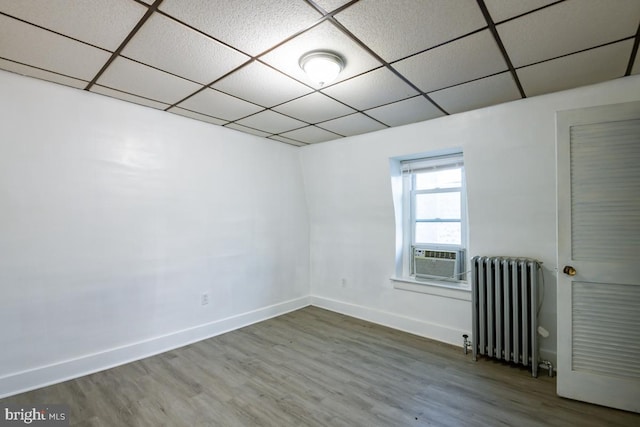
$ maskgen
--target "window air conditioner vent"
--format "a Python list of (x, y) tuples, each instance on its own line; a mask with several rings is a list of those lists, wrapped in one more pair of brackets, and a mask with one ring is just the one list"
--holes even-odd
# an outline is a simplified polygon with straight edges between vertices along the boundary
[(413, 254), (412, 273), (418, 278), (445, 278), (449, 279), (460, 280), (459, 273), (459, 267), (462, 261), (461, 251), (441, 251), (413, 247)]

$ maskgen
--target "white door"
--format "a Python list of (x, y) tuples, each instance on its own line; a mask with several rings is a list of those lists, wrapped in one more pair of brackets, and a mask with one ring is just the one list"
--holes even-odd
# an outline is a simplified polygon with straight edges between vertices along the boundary
[(561, 396), (640, 413), (640, 102), (557, 112), (558, 287), (557, 291), (558, 357), (557, 393)]

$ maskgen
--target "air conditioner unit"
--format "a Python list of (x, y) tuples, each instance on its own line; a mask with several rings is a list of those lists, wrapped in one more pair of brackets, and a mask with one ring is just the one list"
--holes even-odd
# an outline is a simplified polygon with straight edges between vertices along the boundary
[(432, 278), (456, 280), (463, 280), (460, 274), (463, 263), (463, 251), (459, 250), (448, 251), (440, 250), (436, 250), (413, 247), (412, 268), (412, 273), (417, 278)]

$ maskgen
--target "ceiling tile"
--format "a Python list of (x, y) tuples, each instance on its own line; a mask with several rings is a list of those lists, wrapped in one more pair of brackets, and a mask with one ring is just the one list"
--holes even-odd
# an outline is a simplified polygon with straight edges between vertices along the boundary
[(618, 0), (614, 1), (590, 0), (568, 0), (558, 4), (497, 26), (499, 34), (514, 66), (519, 67), (574, 52), (635, 35), (638, 27), (638, 18), (640, 14), (640, 0)]
[(271, 136), (267, 139), (270, 139), (285, 143), (291, 145), (298, 146), (298, 147), (307, 145), (308, 144), (298, 141), (288, 138), (276, 135), (272, 136)]
[(393, 64), (396, 69), (422, 90), (426, 92), (440, 89), (507, 70), (507, 66), (499, 49), (493, 37), (489, 31), (485, 30)]
[(48, 70), (74, 78), (90, 81), (110, 57), (108, 52), (87, 45), (36, 27), (5, 16), (0, 15), (0, 57), (28, 65)]
[(28, 66), (14, 62), (2, 59), (0, 59), (0, 69), (10, 71), (19, 74), (44, 80), (69, 86), (80, 89), (82, 89), (87, 86), (88, 82), (83, 80), (75, 79), (51, 72)]
[(262, 131), (237, 124), (238, 123), (232, 123), (225, 125), (225, 127), (240, 131), (241, 132), (250, 134), (255, 135), (261, 137), (267, 137), (272, 134), (271, 133)]
[(370, 132), (387, 128), (382, 124), (377, 122), (361, 113), (357, 113), (352, 115), (343, 117), (325, 122), (317, 126), (343, 136), (351, 136)]
[(93, 85), (90, 91), (95, 93), (105, 95), (114, 98), (150, 107), (162, 110), (166, 109), (169, 105), (141, 97), (97, 85)]
[(531, 11), (538, 8), (543, 7), (558, 1), (559, 0), (528, 0), (524, 1), (504, 0), (484, 0), (490, 14), (495, 24), (505, 20)]
[(153, 14), (123, 50), (122, 55), (188, 79), (204, 84), (209, 84), (250, 59), (246, 56), (173, 20), (159, 14)]
[(521, 99), (520, 93), (510, 72), (506, 72), (500, 74), (434, 92), (429, 94), (430, 97), (449, 113), (456, 113), (467, 111), (514, 100)]
[(408, 99), (379, 107), (365, 111), (366, 114), (390, 126), (398, 126), (444, 116), (445, 114), (436, 107), (423, 96), (419, 95), (418, 96)]
[[(215, 0), (0, 0), (0, 69), (83, 89), (89, 84), (144, 16), (149, 17), (90, 91), (257, 135), (293, 144), (314, 143), (429, 119), (520, 98), (515, 83), (475, 0)], [(640, 15), (640, 0), (484, 0), (529, 96), (620, 77), (626, 69)], [(345, 58), (346, 66), (336, 82), (321, 88), (306, 79), (297, 62), (304, 53), (320, 49), (334, 50)], [(363, 43), (391, 63), (386, 68)], [(640, 74), (640, 54), (630, 72)], [(326, 21), (317, 9), (337, 14)], [(149, 5), (156, 3), (160, 8), (149, 15)], [(349, 37), (351, 30), (360, 40)]]
[(228, 121), (218, 119), (214, 117), (212, 117), (177, 107), (173, 107), (167, 111), (175, 114), (202, 121), (217, 125), (224, 125)]
[(198, 90), (201, 86), (186, 80), (124, 58), (118, 57), (107, 69), (100, 78), (97, 83), (107, 87), (169, 104), (173, 104), (177, 102)]
[(315, 123), (354, 113), (354, 110), (332, 99), (321, 93), (316, 92), (297, 99), (274, 108), (274, 110), (310, 123)]
[(159, 6), (161, 10), (202, 31), (253, 56), (261, 53), (299, 31), (310, 26), (322, 16), (303, 1), (277, 0), (218, 0), (214, 1), (206, 0), (166, 0)]
[(391, 62), (487, 26), (476, 0), (445, 1), (441, 0), (404, 0), (400, 3), (386, 0), (362, 0), (334, 16), (356, 36), (387, 61)]
[(286, 43), (264, 56), (261, 60), (277, 68), (287, 74), (318, 89), (322, 86), (309, 80), (299, 65), (299, 59), (306, 53), (316, 50), (328, 50), (339, 54), (345, 61), (345, 65), (336, 82), (349, 78), (380, 66), (382, 64), (360, 47), (351, 39), (329, 22), (325, 22)]
[(530, 66), (518, 69), (517, 73), (525, 91), (528, 96), (538, 95), (595, 83), (621, 77), (625, 72), (633, 44), (633, 40), (626, 41), (617, 43)]
[(180, 107), (197, 112), (229, 121), (236, 120), (263, 110), (263, 107), (258, 106), (218, 91), (207, 88), (178, 105)]
[(334, 11), (336, 9), (346, 4), (352, 0), (316, 0), (315, 3), (322, 7), (325, 11), (330, 12)]
[(385, 67), (378, 69), (337, 84), (321, 90), (330, 96), (355, 108), (362, 110), (375, 107), (409, 97), (416, 95), (418, 92), (399, 78)]
[(297, 120), (283, 115), (273, 111), (268, 110), (256, 114), (238, 121), (237, 123), (246, 126), (266, 132), (269, 132), (273, 134), (285, 132), (293, 129), (302, 127), (307, 124)]
[(284, 133), (280, 136), (289, 137), (295, 140), (300, 141), (307, 143), (315, 143), (324, 142), (336, 139), (341, 138), (341, 136), (323, 129), (319, 128), (315, 126), (310, 126), (303, 128)]
[(116, 50), (147, 11), (146, 7), (129, 0), (113, 0), (109, 1), (95, 0), (74, 0), (71, 6), (69, 0), (0, 0), (0, 8), (3, 12), (62, 34), (112, 51)]
[(265, 107), (269, 107), (277, 105), (310, 92), (312, 89), (259, 62), (255, 61), (229, 76), (216, 83), (213, 87), (227, 93), (230, 93), (241, 98)]

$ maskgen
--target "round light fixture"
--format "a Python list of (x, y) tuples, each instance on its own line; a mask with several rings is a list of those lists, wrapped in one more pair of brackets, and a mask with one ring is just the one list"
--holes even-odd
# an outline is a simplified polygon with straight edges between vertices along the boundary
[(335, 80), (344, 67), (344, 60), (338, 55), (334, 53), (326, 51), (313, 51), (302, 56), (299, 61), (299, 65), (312, 81), (320, 86), (323, 86), (332, 82)]

